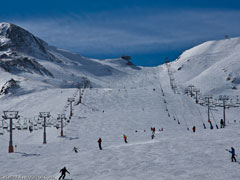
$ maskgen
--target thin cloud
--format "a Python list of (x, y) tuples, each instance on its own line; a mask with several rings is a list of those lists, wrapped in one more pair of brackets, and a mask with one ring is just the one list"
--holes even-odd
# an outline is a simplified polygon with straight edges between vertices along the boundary
[(188, 47), (207, 40), (223, 38), (226, 33), (230, 36), (235, 36), (239, 35), (240, 21), (240, 11), (220, 10), (211, 9), (203, 10), (199, 9), (193, 10), (183, 10), (161, 11), (157, 9), (151, 10), (146, 10), (129, 12), (129, 10), (113, 12), (109, 12), (99, 13), (81, 16), (77, 15), (69, 15), (65, 17), (53, 18), (47, 18), (43, 19), (39, 18), (11, 21), (23, 27), (52, 45), (72, 51), (78, 52), (84, 54), (99, 54), (146, 53), (152, 53)]

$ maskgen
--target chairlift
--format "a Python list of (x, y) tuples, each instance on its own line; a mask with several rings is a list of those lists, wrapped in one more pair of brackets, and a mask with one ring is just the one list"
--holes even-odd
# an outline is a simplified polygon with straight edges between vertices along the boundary
[(58, 129), (60, 128), (60, 124), (57, 124), (53, 127), (57, 127), (55, 128)]
[(38, 126), (35, 126), (34, 124), (34, 130), (38, 130)]
[(50, 127), (54, 124), (51, 123), (48, 123), (47, 121), (46, 126), (46, 127)]
[(23, 130), (27, 130), (28, 128), (28, 127), (27, 123), (24, 123), (23, 126)]
[(0, 135), (4, 135), (4, 129), (2, 128), (0, 128)]
[(16, 128), (19, 129), (21, 127), (19, 122), (18, 121), (15, 125)]
[(8, 123), (5, 121), (3, 121), (3, 129), (8, 129)]

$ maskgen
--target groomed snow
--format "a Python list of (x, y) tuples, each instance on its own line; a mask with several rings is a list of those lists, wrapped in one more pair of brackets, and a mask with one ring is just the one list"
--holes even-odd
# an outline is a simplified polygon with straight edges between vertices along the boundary
[[(233, 109), (228, 111), (227, 118), (230, 122), (226, 129), (210, 130), (207, 121), (206, 108), (195, 104), (193, 100), (182, 94), (174, 94), (170, 87), (168, 76), (165, 66), (153, 68), (143, 68), (134, 74), (130, 74), (124, 79), (116, 79), (110, 83), (108, 88), (100, 88), (86, 89), (83, 96), (83, 103), (74, 107), (74, 115), (70, 122), (64, 130), (65, 138), (59, 137), (60, 133), (56, 128), (47, 128), (47, 144), (42, 145), (42, 130), (30, 132), (14, 130), (14, 144), (18, 145), (14, 153), (8, 155), (7, 151), (9, 134), (5, 132), (0, 138), (1, 147), (0, 152), (1, 165), (0, 175), (47, 176), (60, 177), (58, 171), (65, 165), (72, 175), (67, 175), (68, 179), (110, 180), (115, 179), (134, 180), (145, 179), (158, 180), (183, 179), (181, 180), (193, 179), (197, 180), (208, 179), (214, 180), (239, 179), (239, 164), (230, 162), (230, 154), (224, 150), (234, 145), (238, 154), (240, 147), (237, 140), (239, 136), (239, 123), (234, 124), (232, 119), (237, 118), (237, 110)], [(28, 94), (18, 97), (1, 98), (1, 110), (19, 110), (20, 115), (27, 118), (35, 116), (42, 111), (50, 111), (54, 117), (63, 110), (68, 97), (72, 97), (78, 91), (74, 89), (49, 89), (44, 91)], [(155, 139), (151, 140), (150, 127), (155, 126), (157, 130)], [(98, 150), (97, 140), (100, 136), (103, 141), (103, 151)], [(218, 122), (221, 117), (221, 108), (213, 112)], [(207, 126), (207, 130), (203, 129), (199, 108), (203, 119)], [(129, 143), (125, 145), (122, 135), (127, 134)], [(173, 118), (173, 114), (179, 118), (180, 126)], [(195, 125), (198, 132), (192, 133), (191, 128)], [(75, 154), (72, 150), (74, 146), (78, 148), (79, 152)], [(160, 83), (161, 83), (165, 96), (161, 94)], [(167, 116), (166, 105), (171, 116)], [(160, 133), (158, 128), (164, 128)], [(186, 131), (188, 126), (191, 131)], [(167, 104), (163, 103), (165, 98)], [(65, 113), (69, 114), (69, 110)]]

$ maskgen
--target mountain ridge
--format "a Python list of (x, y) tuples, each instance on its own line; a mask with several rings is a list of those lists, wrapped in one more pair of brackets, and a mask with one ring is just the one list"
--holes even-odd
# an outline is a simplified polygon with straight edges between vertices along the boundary
[[(87, 78), (91, 82), (91, 86), (100, 86), (102, 79), (112, 76), (123, 76), (127, 74), (125, 69), (130, 67), (133, 71), (140, 69), (129, 63), (130, 61), (120, 58), (112, 59), (113, 62), (88, 58), (81, 55), (57, 48), (58, 47), (50, 46), (46, 42), (35, 36), (26, 30), (16, 25), (9, 23), (0, 23), (0, 67), (5, 71), (15, 75), (24, 77), (28, 79), (39, 81), (48, 84), (53, 87), (76, 87), (76, 84), (85, 84), (81, 81)], [(9, 77), (10, 80), (13, 77)]]

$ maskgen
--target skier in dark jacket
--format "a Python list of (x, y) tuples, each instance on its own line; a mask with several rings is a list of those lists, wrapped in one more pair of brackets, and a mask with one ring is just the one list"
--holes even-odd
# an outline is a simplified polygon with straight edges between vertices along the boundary
[(220, 121), (220, 128), (224, 128), (224, 122), (222, 118)]
[(154, 139), (155, 135), (155, 127), (153, 127), (152, 129), (151, 127), (152, 133), (152, 134), (151, 138)]
[(76, 147), (74, 147), (73, 150), (75, 153), (78, 153), (78, 148)]
[(101, 145), (102, 141), (100, 137), (97, 142), (98, 142), (99, 148), (101, 150), (102, 150), (102, 146)]
[(68, 172), (65, 166), (64, 168), (60, 170), (61, 176), (60, 175), (59, 180), (62, 178), (63, 179), (64, 179), (66, 175), (66, 171), (69, 175), (70, 174), (69, 170)]
[(231, 160), (233, 161), (231, 162), (236, 162), (236, 157), (235, 159), (236, 153), (235, 155), (235, 150), (232, 146), (231, 149), (232, 150), (228, 150), (232, 155)]
[(192, 129), (195, 134), (196, 128), (194, 125)]

